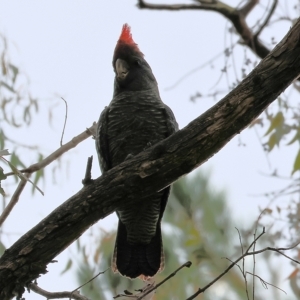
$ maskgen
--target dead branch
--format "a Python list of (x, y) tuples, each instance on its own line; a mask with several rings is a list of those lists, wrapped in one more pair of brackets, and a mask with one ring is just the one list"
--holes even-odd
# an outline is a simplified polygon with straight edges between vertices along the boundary
[(138, 0), (138, 6), (140, 9), (163, 10), (179, 11), (180, 10), (200, 10), (211, 11), (219, 13), (229, 20), (233, 25), (236, 31), (242, 39), (244, 44), (250, 48), (258, 57), (263, 58), (267, 56), (270, 51), (258, 38), (258, 36), (268, 22), (271, 16), (268, 17), (264, 23), (266, 23), (260, 29), (257, 34), (253, 34), (252, 30), (251, 30), (246, 21), (246, 17), (257, 4), (260, 1), (256, 0), (248, 0), (245, 5), (240, 8), (240, 9), (232, 7), (221, 1), (212, 1), (211, 3), (207, 3), (191, 4), (192, 5), (184, 4), (169, 5), (165, 4), (153, 4), (146, 2), (143, 0)]
[[(33, 164), (27, 168), (22, 170), (19, 170), (21, 171), (19, 172), (32, 174), (33, 173), (44, 168), (54, 161), (62, 155), (67, 152), (71, 149), (74, 148), (80, 143), (94, 134), (96, 123), (95, 121), (91, 127), (86, 129), (85, 131), (74, 137), (68, 142), (62, 146), (60, 147), (47, 157), (39, 162), (34, 164)], [(14, 172), (4, 174), (7, 176), (14, 175)]]
[[(231, 269), (235, 266), (238, 266), (237, 263), (245, 258), (245, 257), (260, 254), (267, 251), (273, 251), (278, 253), (298, 264), (300, 264), (300, 262), (296, 260), (295, 260), (281, 252), (281, 251), (290, 250), (294, 248), (298, 245), (300, 244), (300, 242), (290, 247), (282, 248), (267, 247), (260, 250), (253, 251), (249, 252), (252, 247), (265, 232), (265, 231), (264, 227), (263, 230), (261, 234), (257, 237), (254, 240), (247, 249), (244, 254), (234, 261), (218, 276), (212, 281), (208, 284), (202, 288), (199, 288), (197, 292), (185, 300), (189, 300), (194, 299), (200, 294), (203, 293), (210, 287), (227, 273)], [(227, 260), (231, 261), (230, 259)]]
[(78, 291), (74, 292), (75, 291), (71, 292), (66, 291), (62, 292), (49, 292), (41, 288), (36, 284), (34, 283), (30, 283), (28, 286), (29, 289), (42, 296), (44, 296), (47, 300), (50, 299), (63, 299), (65, 298), (79, 300), (89, 300), (88, 298), (80, 294)]

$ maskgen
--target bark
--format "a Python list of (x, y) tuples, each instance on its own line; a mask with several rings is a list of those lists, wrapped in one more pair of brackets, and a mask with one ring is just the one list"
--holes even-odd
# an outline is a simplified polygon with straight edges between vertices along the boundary
[(247, 126), (300, 75), (300, 21), (298, 21), (283, 40), (249, 75), (240, 85), (214, 106), (187, 126), (170, 137), (109, 171), (79, 191), (23, 236), (10, 248), (3, 255), (0, 259), (0, 300), (12, 299), (14, 295), (22, 296), (25, 285), (46, 272), (46, 267), (53, 259), (92, 225), (121, 207), (135, 205), (139, 205), (139, 194), (144, 193), (152, 193), (165, 187), (199, 166), (220, 150), (226, 143)]

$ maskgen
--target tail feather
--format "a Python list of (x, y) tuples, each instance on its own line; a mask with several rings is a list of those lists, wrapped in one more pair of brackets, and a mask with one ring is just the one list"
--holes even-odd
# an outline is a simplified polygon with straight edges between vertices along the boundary
[(161, 231), (160, 222), (158, 222), (155, 236), (154, 236), (149, 244), (139, 244), (133, 245), (128, 243), (127, 238), (127, 231), (125, 225), (119, 220), (118, 230), (115, 247), (112, 266), (114, 272), (120, 272), (124, 276), (132, 278), (135, 278), (141, 275), (145, 277), (150, 277), (154, 276), (157, 272), (162, 271), (164, 267), (164, 256), (163, 252)]

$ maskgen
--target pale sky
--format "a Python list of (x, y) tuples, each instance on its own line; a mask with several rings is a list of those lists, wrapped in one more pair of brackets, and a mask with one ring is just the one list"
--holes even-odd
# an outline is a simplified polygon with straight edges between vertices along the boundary
[[(225, 74), (220, 78), (225, 59), (222, 55), (210, 65), (194, 73), (171, 90), (166, 90), (186, 73), (208, 61), (222, 52), (226, 47), (230, 47), (231, 38), (228, 32), (229, 24), (223, 17), (215, 13), (196, 11), (172, 12), (158, 12), (138, 9), (134, 0), (95, 1), (63, 0), (42, 1), (32, 0), (20, 1), (14, 0), (0, 0), (0, 31), (9, 39), (11, 57), (29, 77), (31, 90), (34, 96), (45, 100), (40, 102), (41, 113), (29, 128), (25, 128), (16, 138), (23, 142), (40, 145), (46, 155), (58, 148), (65, 114), (64, 103), (59, 101), (60, 96), (68, 101), (68, 119), (64, 140), (66, 142), (83, 131), (98, 119), (102, 109), (111, 101), (114, 75), (111, 63), (114, 48), (123, 24), (127, 23), (131, 26), (133, 38), (140, 48), (151, 67), (159, 85), (162, 100), (171, 107), (181, 128), (198, 116), (215, 103), (211, 98), (199, 98), (195, 104), (190, 101), (190, 96), (196, 93), (211, 94), (217, 90), (226, 92), (229, 88)], [(294, 148), (284, 148), (284, 156), (277, 149), (267, 158), (261, 147), (255, 131), (246, 129), (206, 163), (201, 168), (212, 173), (212, 181), (216, 189), (226, 189), (232, 213), (237, 219), (252, 225), (258, 215), (258, 204), (262, 207), (268, 203), (264, 197), (252, 197), (284, 185), (286, 183), (260, 175), (279, 168), (284, 175), (289, 175), (292, 167)], [(15, 209), (5, 224), (4, 231), (12, 234), (2, 237), (8, 247), (18, 238), (74, 193), (81, 189), (87, 157), (94, 154), (93, 178), (100, 175), (93, 139), (89, 139), (61, 158), (64, 167), (62, 173), (58, 173), (56, 186), (52, 181), (50, 166), (47, 175), (47, 184), (41, 186), (45, 193), (44, 197), (37, 193), (32, 198), (30, 185), (27, 187)], [(72, 290), (78, 286), (71, 272), (61, 277), (57, 277), (64, 267), (66, 259), (72, 255), (69, 249), (58, 257), (59, 263), (48, 267), (49, 273), (39, 280), (39, 285), (49, 291)], [(233, 68), (234, 63), (239, 75), (244, 52), (242, 46), (236, 46), (235, 57), (228, 64), (230, 71), (229, 84), (234, 81)], [(278, 42), (289, 29), (289, 23), (281, 23), (280, 27), (274, 25), (263, 37), (268, 44), (274, 34)], [(49, 126), (46, 112), (48, 106), (59, 103), (54, 112), (55, 117), (53, 127)], [(263, 8), (269, 1), (261, 1), (262, 5), (249, 18), (254, 22), (261, 17)], [(110, 217), (100, 222), (101, 226), (116, 226), (116, 217)], [(26, 295), (26, 300), (44, 299), (40, 296), (31, 293)], [(29, 166), (35, 159), (26, 156), (22, 158)], [(225, 1), (234, 6), (240, 1)], [(262, 137), (266, 128), (257, 132)], [(239, 148), (239, 140), (247, 145)], [(239, 39), (235, 36), (231, 39), (234, 43)], [(218, 101), (223, 96), (216, 96)], [(175, 3), (169, 0), (164, 3)]]

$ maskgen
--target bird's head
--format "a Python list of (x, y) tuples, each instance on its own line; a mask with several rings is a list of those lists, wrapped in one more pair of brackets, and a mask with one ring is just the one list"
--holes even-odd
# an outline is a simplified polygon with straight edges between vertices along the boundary
[(140, 91), (150, 89), (157, 88), (156, 80), (154, 76), (150, 67), (145, 59), (143, 54), (140, 50), (137, 45), (132, 38), (131, 30), (128, 24), (124, 24), (122, 30), (121, 34), (114, 51), (113, 62), (113, 66), (115, 73), (115, 95), (123, 91)]

